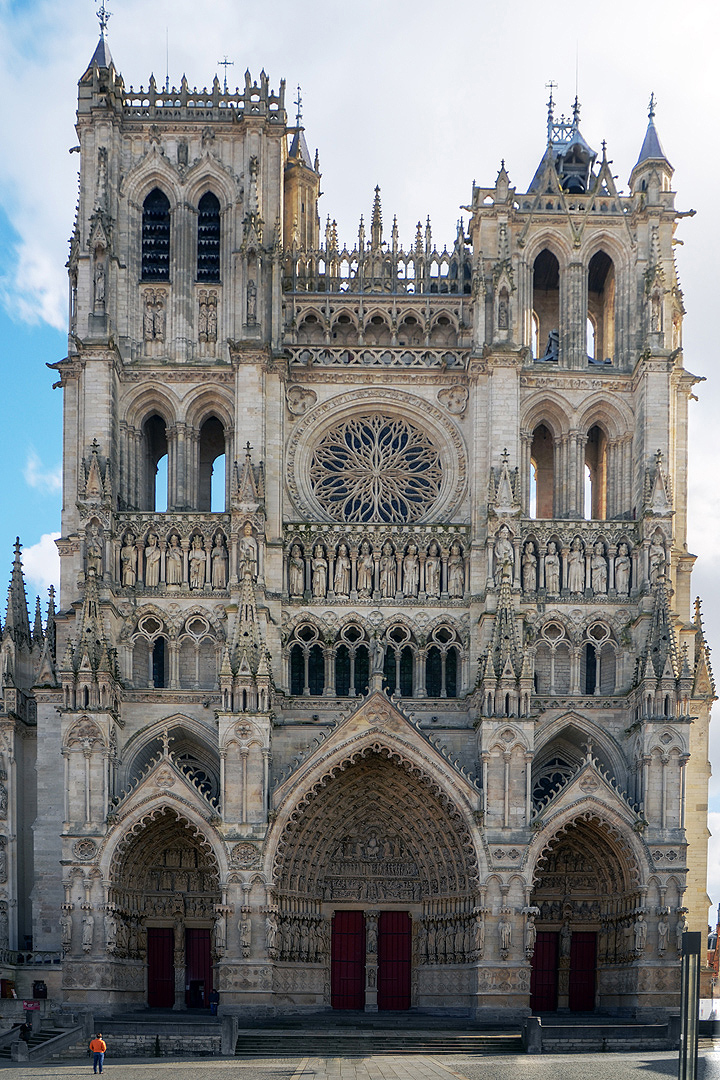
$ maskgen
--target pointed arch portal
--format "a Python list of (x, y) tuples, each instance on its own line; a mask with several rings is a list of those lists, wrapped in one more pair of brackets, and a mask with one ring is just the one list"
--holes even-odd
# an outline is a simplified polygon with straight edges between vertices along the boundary
[[(331, 937), (332, 1005), (336, 1008), (397, 1009), (411, 1006), (411, 943), (415, 929), (420, 963), (464, 962), (453, 951), (427, 955), (427, 925), (433, 923), (432, 941), (462, 940), (466, 927), (469, 932), (477, 886), (477, 865), (473, 842), (462, 815), (421, 770), (407, 763), (400, 764), (389, 749), (377, 747), (363, 751), (353, 762), (341, 768), (292, 815), (278, 843), (275, 878), (279, 915), (279, 960), (319, 962), (323, 951), (312, 944)], [(445, 935), (445, 923), (453, 930)]]
[(212, 985), (212, 934), (214, 905), (221, 903), (219, 866), (209, 843), (190, 822), (169, 808), (163, 808), (132, 829), (117, 848), (111, 865), (106, 930), (109, 953), (131, 966), (147, 968), (147, 1005), (158, 1007), (200, 1007), (207, 1004)]
[(639, 874), (630, 844), (598, 818), (588, 815), (569, 824), (552, 839), (537, 862), (531, 903), (538, 911), (536, 918), (537, 939), (532, 962), (530, 1007), (533, 1012), (564, 1010), (588, 1013), (603, 1004), (608, 990), (617, 979), (618, 972), (637, 967), (636, 923), (644, 902), (638, 886)]

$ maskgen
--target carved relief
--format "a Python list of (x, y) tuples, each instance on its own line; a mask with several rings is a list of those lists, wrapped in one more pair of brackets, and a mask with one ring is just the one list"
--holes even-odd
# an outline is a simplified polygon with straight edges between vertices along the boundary
[(452, 386), (439, 391), (437, 395), (438, 400), (453, 415), (464, 416), (467, 407), (469, 392), (467, 387), (461, 386)]
[(314, 390), (296, 385), (292, 385), (288, 387), (286, 395), (287, 406), (290, 413), (295, 416), (302, 416), (317, 402), (317, 395)]

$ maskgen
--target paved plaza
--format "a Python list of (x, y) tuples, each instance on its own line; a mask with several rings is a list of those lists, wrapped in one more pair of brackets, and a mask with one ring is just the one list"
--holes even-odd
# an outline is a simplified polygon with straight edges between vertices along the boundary
[[(634, 1054), (606, 1054), (519, 1056), (467, 1056), (398, 1055), (334, 1058), (184, 1060), (180, 1059), (107, 1059), (104, 1072), (110, 1080), (450, 1080), (579, 1080), (656, 1080), (677, 1076), (677, 1055), (665, 1051)], [(89, 1058), (71, 1062), (28, 1067), (7, 1064), (18, 1080), (70, 1080), (93, 1073)], [(701, 1048), (697, 1080), (720, 1080), (720, 1046)]]

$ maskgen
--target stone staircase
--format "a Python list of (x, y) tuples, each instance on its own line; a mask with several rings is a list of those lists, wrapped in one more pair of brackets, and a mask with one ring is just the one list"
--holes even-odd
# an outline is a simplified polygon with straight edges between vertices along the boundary
[(70, 1029), (61, 1027), (51, 1023), (47, 1023), (39, 1030), (31, 1033), (26, 1045), (27, 1051), (20, 1045), (23, 1040), (15, 1039), (0, 1046), (0, 1061), (21, 1060), (43, 1060), (47, 1057), (60, 1052), (67, 1046), (73, 1044), (83, 1038), (82, 1028), (78, 1026)]
[(366, 1057), (372, 1055), (450, 1054), (488, 1055), (523, 1053), (521, 1032), (518, 1027), (480, 1026), (459, 1018), (422, 1017), (415, 1013), (397, 1013), (383, 1015), (359, 1013), (329, 1014), (269, 1020), (239, 1030), (235, 1050), (237, 1057)]

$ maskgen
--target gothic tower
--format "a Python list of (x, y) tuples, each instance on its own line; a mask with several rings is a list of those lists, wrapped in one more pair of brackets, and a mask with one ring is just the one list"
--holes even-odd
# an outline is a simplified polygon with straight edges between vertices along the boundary
[[(475, 188), (452, 245), (438, 249), (428, 220), (407, 248), (384, 228), (380, 188), (352, 246), (342, 245), (331, 219), (319, 236), (319, 156), (310, 157), (299, 105), (294, 125), (264, 72), (235, 90), (125, 86), (103, 37), (79, 84), (80, 190), (69, 264), (71, 307), (68, 357), (55, 365), (64, 391), (64, 492), (60, 608), (30, 632), (18, 554), (3, 637), (3, 801), (33, 823), (33, 850), (8, 847), (4, 907), (11, 947), (31, 932), (34, 949), (58, 950), (57, 993), (75, 1004), (200, 1006), (214, 984), (226, 1011), (339, 1008), (453, 1010), (486, 1017), (557, 1008), (660, 1012), (677, 1004), (681, 932), (706, 926), (707, 727), (714, 688), (686, 543), (688, 401), (698, 380), (683, 367), (682, 302), (672, 248), (679, 213), (653, 114), (626, 195), (580, 131), (580, 107), (558, 120), (550, 100), (545, 151), (527, 192), (512, 186), (504, 162), (493, 185)], [(37, 790), (20, 801), (11, 769), (18, 731), (36, 755)]]

